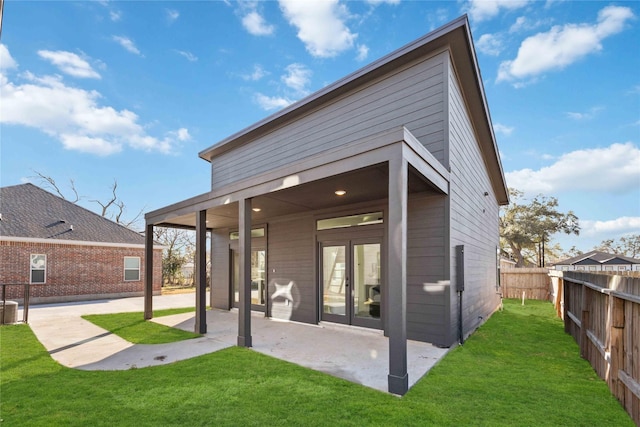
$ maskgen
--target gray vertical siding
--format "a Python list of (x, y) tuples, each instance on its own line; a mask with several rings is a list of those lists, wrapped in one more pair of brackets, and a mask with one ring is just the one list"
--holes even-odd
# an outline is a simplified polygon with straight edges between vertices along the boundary
[(230, 279), (229, 274), (230, 270), (229, 251), (229, 229), (217, 229), (212, 231), (211, 235), (212, 239), (212, 248), (211, 261), (212, 265), (211, 288), (211, 306), (220, 309), (230, 309)]
[[(499, 209), (473, 127), (454, 69), (449, 65), (449, 79), (448, 90), (450, 165), (451, 171), (450, 194), (450, 225), (451, 295), (450, 304), (452, 325), (458, 325), (458, 304), (455, 290), (456, 276), (456, 264), (454, 246), (465, 245), (465, 289), (463, 297), (464, 334), (469, 334), (476, 328), (495, 310), (499, 303), (499, 298), (496, 292), (496, 248), (499, 243), (499, 229), (498, 225)], [(454, 343), (457, 338), (457, 328), (450, 330), (450, 341)]]
[(407, 283), (407, 337), (411, 339), (430, 342), (442, 345), (447, 345), (446, 333), (448, 319), (446, 318), (448, 299), (448, 274), (445, 263), (445, 204), (446, 196), (436, 195), (411, 194), (408, 202)]
[(293, 281), (294, 285), (292, 292), (294, 300), (292, 307), (282, 305), (282, 301), (273, 301), (269, 299), (269, 312), (271, 317), (310, 323), (317, 323), (317, 299), (314, 248), (314, 218), (310, 215), (286, 220), (275, 221), (269, 222), (268, 250), (267, 248), (269, 295), (273, 295), (276, 283), (283, 286)]
[(446, 52), (427, 59), (423, 58), (339, 97), (329, 104), (256, 140), (211, 159), (212, 181), (212, 190), (296, 161), (351, 142), (357, 141), (379, 132), (404, 126), (413, 133), (438, 160), (444, 161), (444, 83)]

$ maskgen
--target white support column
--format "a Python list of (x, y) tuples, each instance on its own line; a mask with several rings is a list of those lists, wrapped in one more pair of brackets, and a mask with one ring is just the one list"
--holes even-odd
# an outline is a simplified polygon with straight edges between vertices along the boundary
[(207, 332), (206, 313), (206, 209), (196, 213), (196, 240), (195, 271), (196, 303), (195, 326), (195, 333), (204, 334)]
[(248, 198), (239, 200), (239, 318), (239, 326), (237, 346), (252, 347), (251, 326), (251, 227), (252, 199)]
[(401, 153), (396, 157), (389, 160), (389, 177), (388, 214), (385, 221), (388, 239), (387, 255), (388, 259), (387, 274), (387, 290), (386, 294), (389, 343), (389, 361), (388, 392), (403, 396), (408, 390), (407, 355), (406, 320), (406, 290), (407, 284), (406, 273), (407, 223), (408, 182), (408, 163)]

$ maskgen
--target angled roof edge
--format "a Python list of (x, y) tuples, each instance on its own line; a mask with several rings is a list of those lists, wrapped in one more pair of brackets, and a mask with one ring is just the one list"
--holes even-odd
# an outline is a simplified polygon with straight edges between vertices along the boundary
[[(501, 177), (492, 176), (498, 202), (504, 205), (509, 203), (508, 191), (493, 129), (490, 115), (467, 16), (466, 14), (386, 55), (381, 58), (302, 99), (201, 151), (198, 156), (208, 161), (213, 157), (252, 140), (282, 125), (287, 122), (305, 114), (316, 107), (360, 84), (363, 78), (373, 78), (387, 72), (387, 68), (394, 62), (407, 63), (423, 53), (422, 48), (428, 48), (432, 52), (443, 46), (450, 46), (453, 41), (461, 41), (459, 36), (454, 40), (458, 31), (462, 32), (470, 70), (474, 77), (472, 82), (463, 81), (465, 96), (473, 96), (473, 91), (477, 93), (476, 111), (481, 110), (480, 122), (483, 129), (476, 129), (480, 133), (481, 143), (488, 138), (490, 142), (483, 147), (483, 151), (489, 149), (490, 162), (487, 166), (495, 167)], [(464, 56), (454, 55), (454, 63), (459, 62)]]
[(633, 264), (640, 264), (640, 259), (637, 259), (617, 254), (612, 254), (604, 252), (594, 250), (589, 252), (579, 255), (575, 257), (563, 260), (554, 264), (559, 265), (573, 265), (585, 260), (589, 259), (599, 264), (604, 264), (609, 262), (617, 258), (623, 261)]

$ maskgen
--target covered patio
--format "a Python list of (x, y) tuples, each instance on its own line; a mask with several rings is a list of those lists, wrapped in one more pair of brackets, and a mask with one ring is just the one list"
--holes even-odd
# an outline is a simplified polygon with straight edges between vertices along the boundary
[[(221, 188), (147, 214), (146, 218), (146, 247), (149, 254), (153, 246), (153, 230), (155, 226), (192, 228), (196, 230), (196, 313), (188, 327), (200, 333), (208, 333), (207, 323), (212, 323), (214, 333), (219, 333), (214, 316), (206, 310), (206, 234), (208, 230), (226, 227), (238, 227), (239, 298), (236, 345), (255, 348), (273, 347), (274, 341), (286, 342), (285, 325), (274, 321), (267, 322), (277, 335), (258, 335), (258, 328), (251, 311), (251, 225), (266, 221), (270, 218), (302, 212), (337, 208), (345, 202), (332, 196), (335, 189), (348, 184), (351, 189), (349, 202), (353, 207), (359, 203), (384, 200), (385, 204), (384, 232), (385, 272), (384, 330), (389, 339), (383, 336), (381, 331), (363, 331), (363, 337), (373, 334), (378, 334), (380, 340), (389, 341), (382, 357), (377, 349), (375, 357), (360, 353), (354, 360), (371, 362), (372, 370), (380, 371), (378, 364), (382, 361), (388, 366), (387, 391), (401, 395), (422, 375), (416, 372), (409, 381), (409, 350), (406, 315), (407, 293), (407, 208), (409, 192), (420, 192), (447, 195), (449, 190), (449, 173), (435, 157), (403, 126), (321, 154), (310, 156), (301, 161)], [(154, 267), (151, 256), (145, 256), (145, 319), (151, 319), (153, 310), (151, 276)], [(322, 328), (322, 333), (334, 333), (333, 328)], [(348, 341), (351, 345), (362, 337)], [(308, 347), (313, 354), (313, 341)]]

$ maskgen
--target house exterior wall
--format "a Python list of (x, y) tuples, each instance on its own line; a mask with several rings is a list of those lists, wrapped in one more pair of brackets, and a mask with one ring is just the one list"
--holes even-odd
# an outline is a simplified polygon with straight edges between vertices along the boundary
[(497, 249), (499, 245), (499, 207), (487, 171), (454, 67), (448, 62), (448, 109), (449, 121), (448, 126), (450, 169), (449, 224), (450, 236), (447, 256), (450, 260), (450, 273), (451, 285), (449, 289), (450, 327), (447, 340), (451, 345), (459, 336), (455, 326), (459, 325), (459, 303), (456, 288), (456, 259), (455, 246), (464, 245), (465, 288), (462, 301), (464, 335), (468, 335), (493, 313), (498, 306), (500, 301), (497, 291)]
[[(57, 302), (144, 295), (144, 247), (123, 247), (80, 245), (61, 243), (41, 243), (0, 240), (0, 284), (24, 284), (30, 282), (30, 254), (46, 254), (46, 282), (42, 285), (32, 285), (30, 289), (31, 302)], [(136, 281), (124, 281), (124, 257), (140, 257), (140, 279)], [(154, 261), (153, 288), (155, 294), (160, 292), (162, 280), (162, 249), (154, 249)], [(7, 286), (7, 299), (21, 299), (23, 295), (23, 286)]]
[(441, 162), (445, 160), (444, 141), (444, 66), (447, 55), (445, 51), (427, 59), (422, 58), (347, 93), (303, 117), (259, 138), (211, 159), (211, 179), (212, 191), (235, 182), (296, 162), (303, 158), (354, 142), (383, 131), (404, 126)]
[(267, 256), (268, 272), (267, 276), (268, 286), (268, 295), (273, 295), (276, 289), (276, 285), (285, 286), (293, 282), (292, 292), (293, 304), (287, 304), (281, 297), (275, 300), (269, 299), (269, 312), (272, 317), (287, 320), (291, 320), (309, 323), (318, 323), (318, 298), (317, 283), (315, 271), (315, 223), (313, 215), (305, 215), (291, 218), (284, 218), (270, 222), (268, 229), (268, 245)]
[(440, 195), (433, 195), (411, 194), (408, 201), (407, 248), (407, 337), (411, 339), (435, 343), (444, 345), (448, 340), (445, 333), (448, 329), (447, 322), (449, 295), (448, 273), (445, 255), (445, 238), (446, 196)]

